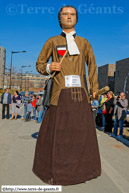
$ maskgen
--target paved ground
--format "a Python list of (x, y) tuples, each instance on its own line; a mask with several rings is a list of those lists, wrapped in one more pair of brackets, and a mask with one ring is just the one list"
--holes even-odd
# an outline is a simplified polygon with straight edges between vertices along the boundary
[[(45, 185), (42, 181), (33, 174), (32, 169), (33, 160), (34, 154), (35, 149), (36, 139), (31, 136), (37, 132), (38, 132), (40, 125), (34, 122), (25, 122), (20, 119), (16, 120), (1, 120), (1, 106), (0, 104), (0, 148), (0, 185)], [(69, 186), (62, 186), (62, 192), (65, 193), (122, 193), (129, 193), (129, 147), (120, 142), (106, 134), (101, 131), (97, 130), (97, 133), (100, 151), (102, 166), (102, 175), (98, 178), (90, 181), (86, 184), (82, 184)], [(23, 111), (23, 108), (20, 110)]]

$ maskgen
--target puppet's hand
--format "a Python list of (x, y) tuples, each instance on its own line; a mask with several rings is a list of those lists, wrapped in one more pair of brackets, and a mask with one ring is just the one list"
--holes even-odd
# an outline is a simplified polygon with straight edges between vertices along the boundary
[(50, 70), (53, 71), (61, 71), (61, 64), (56, 62), (52, 62), (50, 66)]
[(93, 95), (93, 99), (95, 99), (96, 95), (96, 91), (95, 93), (94, 91), (92, 97)]

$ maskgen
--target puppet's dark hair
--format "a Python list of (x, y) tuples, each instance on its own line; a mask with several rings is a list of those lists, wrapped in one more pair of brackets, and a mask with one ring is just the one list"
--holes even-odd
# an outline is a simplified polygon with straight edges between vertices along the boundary
[(61, 15), (62, 9), (67, 7), (74, 8), (76, 12), (76, 24), (78, 20), (78, 14), (77, 10), (74, 6), (68, 5), (64, 5), (66, 6), (61, 7), (58, 13), (58, 20), (61, 28), (62, 28), (61, 21), (61, 17), (60, 19)]

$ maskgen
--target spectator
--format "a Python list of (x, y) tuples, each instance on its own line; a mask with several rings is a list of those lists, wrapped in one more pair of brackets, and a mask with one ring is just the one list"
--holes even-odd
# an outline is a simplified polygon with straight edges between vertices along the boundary
[(126, 112), (128, 104), (128, 100), (127, 100), (124, 92), (121, 92), (120, 95), (121, 96), (118, 96), (115, 100), (114, 98), (114, 103), (115, 107), (114, 112), (115, 117), (114, 124), (114, 129), (112, 137), (113, 136), (117, 136), (118, 127), (120, 128), (120, 132), (119, 133), (118, 138), (121, 138), (123, 135), (123, 126), (124, 120), (126, 117)]
[(16, 92), (15, 90), (14, 95), (12, 99), (12, 115), (11, 120), (13, 120), (15, 114), (15, 121), (17, 119), (17, 115), (19, 114), (20, 109), (21, 99), (17, 90)]
[(102, 109), (100, 105), (101, 101), (103, 97), (104, 96), (100, 95), (98, 101), (99, 104), (98, 109), (98, 113), (101, 114), (102, 114)]
[(28, 92), (25, 92), (25, 96), (23, 97), (24, 111), (24, 115), (22, 120), (25, 120), (26, 119), (27, 109), (27, 105), (29, 100), (31, 100), (31, 97), (30, 97)]
[(9, 108), (11, 105), (11, 94), (9, 93), (9, 89), (8, 88), (4, 90), (6, 91), (2, 94), (1, 98), (2, 108), (2, 119), (6, 118), (5, 117), (5, 108), (7, 108), (7, 119), (9, 119)]
[(106, 111), (107, 111), (105, 115), (105, 127), (104, 131), (107, 132), (112, 132), (112, 118), (114, 110), (114, 102), (113, 104), (114, 100), (114, 95), (112, 91), (109, 91), (107, 94), (108, 99), (105, 101)]
[(104, 131), (105, 125), (105, 114), (104, 116), (105, 108), (105, 103), (107, 99), (107, 95), (106, 92), (103, 96), (103, 98), (101, 100), (100, 104), (102, 111), (102, 128)]
[(93, 100), (91, 104), (92, 109), (93, 113), (93, 114), (95, 125), (96, 128), (96, 120), (97, 110), (99, 105), (98, 100), (94, 99)]
[(96, 125), (99, 127), (103, 126), (102, 125), (102, 109), (100, 105), (100, 103), (102, 99), (102, 95), (100, 95), (98, 100), (98, 104), (99, 104), (96, 118)]
[(32, 120), (31, 119), (31, 115), (32, 107), (31, 100), (28, 100), (27, 109), (25, 122)]
[(32, 120), (36, 121), (36, 106), (37, 100), (35, 95), (33, 95), (32, 97), (32, 101), (33, 115), (33, 119)]
[(42, 119), (43, 111), (43, 105), (42, 104), (43, 100), (41, 95), (38, 95), (38, 99), (36, 105), (37, 106), (38, 118), (37, 123), (41, 123)]

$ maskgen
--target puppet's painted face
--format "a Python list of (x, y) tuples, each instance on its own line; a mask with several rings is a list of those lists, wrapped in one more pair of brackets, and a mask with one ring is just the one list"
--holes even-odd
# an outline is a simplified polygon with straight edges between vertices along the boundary
[(64, 7), (66, 8), (63, 8), (60, 16), (62, 29), (71, 29), (75, 27), (77, 19), (76, 16), (76, 10), (74, 8), (68, 7)]

